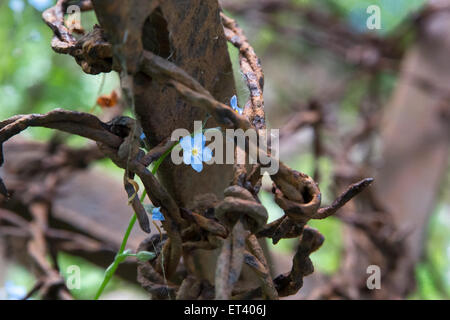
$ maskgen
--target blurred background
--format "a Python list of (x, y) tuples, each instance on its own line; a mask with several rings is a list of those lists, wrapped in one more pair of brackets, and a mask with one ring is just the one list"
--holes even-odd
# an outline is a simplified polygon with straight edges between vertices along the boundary
[[(294, 168), (309, 175), (319, 182), (324, 204), (329, 204), (347, 185), (365, 177), (374, 176), (376, 180), (371, 192), (342, 209), (338, 216), (311, 223), (325, 236), (325, 245), (311, 256), (316, 271), (297, 298), (377, 298), (448, 299), (450, 295), (450, 173), (449, 166), (450, 47), (449, 6), (447, 1), (405, 0), (308, 0), (276, 1), (260, 0), (238, 1), (222, 0), (221, 4), (225, 12), (237, 20), (260, 58), (265, 76), (265, 106), (269, 127), (280, 128), (281, 159)], [(57, 107), (93, 113), (100, 116), (114, 109), (97, 105), (97, 97), (109, 94), (119, 86), (117, 73), (95, 76), (85, 74), (72, 57), (53, 53), (50, 44), (52, 33), (42, 20), (42, 11), (55, 3), (51, 0), (0, 0), (0, 121), (17, 114), (44, 113)], [(15, 253), (10, 244), (16, 236), (6, 227), (0, 227), (1, 254), (5, 257), (0, 260), (0, 299), (22, 298), (37, 282), (23, 257)], [(103, 256), (77, 255), (77, 250), (65, 249), (49, 259), (55, 259), (63, 276), (67, 266), (78, 265), (81, 269), (81, 288), (70, 291), (75, 298), (91, 299), (102, 279), (104, 268), (113, 257), (112, 248), (102, 248)], [(48, 129), (30, 128), (21, 134), (19, 143), (61, 144), (74, 148), (88, 148), (92, 145), (82, 138), (57, 134)], [(109, 160), (99, 157), (88, 166), (106, 181), (99, 190), (83, 190), (98, 194), (99, 201), (117, 197), (111, 181), (116, 181), (120, 190), (121, 172)], [(145, 291), (123, 274), (136, 267), (131, 262), (107, 289), (104, 298), (147, 298)], [(391, 295), (379, 295), (366, 292), (361, 286), (367, 276), (365, 267), (370, 264), (379, 264)], [(83, 183), (76, 178), (63, 189), (74, 198), (61, 203), (60, 224), (70, 224), (67, 209), (83, 202), (77, 183)], [(295, 241), (283, 240), (276, 246), (269, 245), (276, 260), (288, 262), (275, 267), (285, 272), (294, 251)], [(248, 90), (239, 69), (238, 51), (230, 45), (239, 102), (248, 100)], [(269, 185), (265, 185), (260, 198), (270, 213), (270, 222), (283, 214), (273, 201)], [(120, 207), (110, 205), (117, 210), (123, 210), (123, 220), (95, 222), (108, 224), (120, 235), (125, 231), (129, 209), (125, 204)], [(368, 20), (375, 12), (366, 10), (374, 4), (380, 9), (380, 29), (368, 30)], [(88, 32), (96, 22), (93, 12), (81, 14), (81, 24)], [(25, 151), (12, 145), (6, 161), (15, 162), (24, 157)], [(102, 210), (93, 205), (86, 205), (81, 209), (87, 212)], [(144, 235), (135, 229), (133, 243), (137, 243)], [(8, 219), (2, 210), (0, 225)], [(8, 172), (1, 175), (8, 187)], [(35, 144), (32, 150), (40, 150), (42, 144)], [(120, 241), (111, 237), (111, 244)]]

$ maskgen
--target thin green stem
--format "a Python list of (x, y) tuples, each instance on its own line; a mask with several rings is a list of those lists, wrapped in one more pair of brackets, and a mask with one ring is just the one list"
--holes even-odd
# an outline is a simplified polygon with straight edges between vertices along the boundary
[[(126, 231), (119, 250), (113, 262), (105, 271), (104, 277), (102, 282), (93, 300), (98, 300), (101, 295), (109, 282), (113, 276), (120, 263), (123, 262), (126, 257), (123, 257), (123, 253), (124, 253), (127, 242), (135, 223), (137, 219), (136, 214), (133, 214), (130, 220)], [(157, 171), (162, 162), (172, 150), (175, 145), (165, 152), (155, 163), (151, 171), (153, 175), (156, 174)], [(140, 201), (143, 202), (147, 193), (145, 189), (140, 197)]]
[[(122, 259), (117, 259), (124, 253), (127, 242), (132, 230), (137, 219), (136, 214), (133, 214), (130, 220), (126, 231), (119, 250), (113, 262), (107, 269), (105, 272), (103, 280), (95, 296), (94, 300), (98, 300), (102, 293), (114, 274), (120, 263)], [(140, 201), (143, 202), (146, 195), (145, 189), (141, 196)]]

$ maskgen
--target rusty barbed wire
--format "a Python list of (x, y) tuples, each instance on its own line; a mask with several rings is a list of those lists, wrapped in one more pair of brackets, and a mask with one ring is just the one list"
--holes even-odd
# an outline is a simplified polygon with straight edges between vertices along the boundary
[[(29, 126), (44, 126), (80, 135), (97, 141), (98, 148), (119, 167), (127, 170), (131, 179), (135, 174), (140, 178), (153, 205), (160, 207), (165, 219), (162, 224), (166, 234), (161, 238), (153, 236), (142, 243), (139, 249), (155, 251), (157, 259), (139, 263), (138, 280), (155, 298), (214, 297), (221, 299), (236, 297), (268, 298), (272, 299), (296, 293), (302, 287), (303, 277), (313, 272), (313, 266), (308, 256), (323, 244), (323, 237), (319, 232), (305, 226), (310, 219), (324, 218), (332, 214), (354, 196), (370, 184), (370, 178), (352, 187), (329, 207), (320, 209), (321, 193), (315, 181), (307, 175), (292, 169), (280, 162), (280, 170), (272, 176), (275, 201), (283, 210), (286, 215), (271, 224), (267, 224), (268, 213), (257, 197), (261, 176), (259, 163), (248, 172), (245, 167), (238, 167), (232, 185), (224, 191), (225, 199), (209, 209), (214, 213), (208, 218), (204, 212), (197, 213), (181, 208), (147, 168), (160, 155), (171, 148), (172, 144), (166, 141), (147, 153), (137, 151), (131, 159), (121, 151), (129, 148), (132, 141), (130, 123), (135, 120), (119, 117), (108, 123), (102, 122), (92, 115), (78, 112), (71, 112), (58, 109), (45, 115), (33, 115), (17, 116), (0, 123), (0, 143), (4, 142)], [(227, 39), (239, 49), (241, 69), (246, 78), (251, 99), (241, 116), (227, 105), (218, 101), (195, 79), (171, 62), (143, 49), (136, 72), (142, 72), (161, 84), (172, 86), (184, 100), (206, 111), (224, 128), (265, 130), (265, 122), (263, 92), (264, 78), (259, 59), (235, 21), (221, 13)], [(44, 12), (44, 19), (54, 33), (52, 46), (56, 52), (73, 55), (86, 73), (107, 72), (120, 69), (114, 60), (112, 47), (107, 41), (100, 26), (96, 26), (92, 32), (76, 41), (64, 24), (64, 13), (69, 1), (61, 0), (54, 7)], [(257, 241), (257, 237), (271, 237), (276, 244), (281, 238), (300, 237), (291, 272), (272, 279), (268, 264)], [(215, 286), (209, 286), (188, 275), (189, 264), (181, 259), (188, 252), (198, 249), (213, 249), (221, 247), (216, 273)], [(261, 286), (246, 292), (236, 292), (233, 287), (237, 282), (244, 262), (259, 276)], [(142, 206), (136, 202), (134, 197), (136, 190), (125, 180), (125, 187), (144, 231), (149, 231)], [(194, 286), (196, 293), (188, 293), (189, 284)], [(269, 157), (271, 155), (254, 146)], [(86, 10), (92, 8), (85, 2)]]
[(69, 0), (58, 0), (55, 6), (44, 11), (42, 15), (44, 21), (52, 30), (54, 34), (51, 44), (53, 50), (58, 53), (63, 54), (68, 54), (74, 57), (76, 61), (82, 68), (84, 72), (91, 74), (97, 74), (103, 72), (110, 72), (112, 69), (112, 54), (111, 47), (108, 43), (105, 35), (101, 28), (97, 26), (90, 32), (77, 40), (67, 26), (66, 28), (64, 17), (70, 5), (77, 5), (80, 11), (89, 11), (93, 9), (92, 4), (90, 0), (83, 0), (76, 3)]

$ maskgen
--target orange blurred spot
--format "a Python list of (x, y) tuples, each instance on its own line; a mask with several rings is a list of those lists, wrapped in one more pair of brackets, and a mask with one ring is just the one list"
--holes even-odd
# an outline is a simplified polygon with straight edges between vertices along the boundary
[(104, 108), (108, 108), (113, 107), (117, 104), (118, 98), (118, 96), (114, 89), (109, 95), (106, 94), (101, 96), (97, 98), (97, 103), (100, 107)]

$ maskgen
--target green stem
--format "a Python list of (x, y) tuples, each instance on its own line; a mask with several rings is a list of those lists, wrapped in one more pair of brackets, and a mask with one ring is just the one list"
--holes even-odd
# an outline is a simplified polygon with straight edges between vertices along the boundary
[[(127, 242), (135, 223), (137, 219), (136, 214), (133, 214), (130, 220), (126, 231), (119, 250), (112, 264), (106, 269), (103, 280), (93, 300), (98, 300), (101, 295), (109, 282), (113, 276), (120, 263), (124, 261), (121, 258), (121, 256), (125, 250)], [(156, 173), (159, 167), (162, 162), (172, 150), (175, 145), (168, 150), (156, 161), (152, 170), (151, 171), (153, 175)], [(147, 193), (145, 189), (140, 197), (140, 201), (143, 202)]]
[[(119, 250), (112, 264), (108, 267), (106, 271), (102, 282), (95, 296), (94, 300), (98, 300), (102, 293), (114, 274), (120, 263), (120, 260), (116, 258), (119, 257), (124, 252), (127, 242), (135, 223), (137, 219), (136, 214), (133, 214), (130, 220), (126, 231)], [(146, 193), (145, 189), (141, 196), (140, 200), (141, 202), (145, 199)]]

